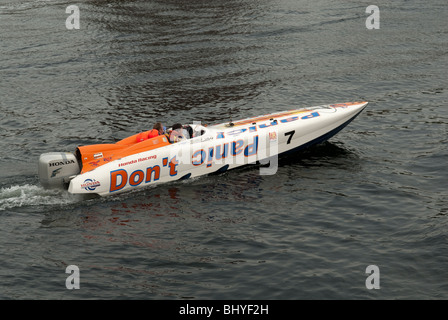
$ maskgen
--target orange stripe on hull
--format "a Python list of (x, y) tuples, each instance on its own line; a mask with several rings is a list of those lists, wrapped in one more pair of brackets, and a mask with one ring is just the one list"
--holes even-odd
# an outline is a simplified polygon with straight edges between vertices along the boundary
[[(244, 119), (237, 121), (233, 122), (233, 126), (238, 126), (266, 120), (275, 119), (281, 117), (309, 112), (314, 110), (303, 108), (305, 109), (295, 109), (277, 113), (269, 114), (264, 115), (252, 118)], [(365, 102), (349, 102), (347, 103), (342, 103), (329, 105), (330, 107), (339, 108), (337, 107), (342, 107), (342, 108), (354, 105), (367, 103)]]
[(291, 110), (279, 113), (274, 114), (270, 114), (252, 118), (242, 120), (233, 122), (233, 126), (238, 126), (266, 120), (273, 119), (285, 116), (297, 114), (304, 113), (311, 111), (311, 110), (306, 109), (303, 109), (299, 110)]

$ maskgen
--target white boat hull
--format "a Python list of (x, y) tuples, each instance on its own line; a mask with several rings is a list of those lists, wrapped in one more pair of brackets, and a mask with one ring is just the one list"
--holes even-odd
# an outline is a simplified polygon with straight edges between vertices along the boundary
[(68, 192), (75, 194), (97, 194), (103, 196), (119, 193), (155, 184), (196, 177), (217, 172), (221, 172), (245, 165), (258, 162), (269, 164), (260, 168), (260, 174), (273, 174), (276, 170), (276, 160), (278, 155), (310, 146), (328, 139), (338, 132), (359, 115), (366, 106), (367, 102), (339, 104), (300, 109), (240, 120), (231, 124), (225, 123), (203, 127), (199, 125), (191, 125), (206, 131), (200, 136), (147, 151), (129, 155), (116, 160), (107, 162), (89, 171), (70, 177)]

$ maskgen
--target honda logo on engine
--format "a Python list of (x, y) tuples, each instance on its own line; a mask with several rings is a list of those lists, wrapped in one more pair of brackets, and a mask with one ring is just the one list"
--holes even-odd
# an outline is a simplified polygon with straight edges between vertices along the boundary
[(66, 161), (61, 161), (53, 162), (49, 163), (49, 167), (59, 166), (75, 163), (75, 161), (73, 160), (68, 160)]

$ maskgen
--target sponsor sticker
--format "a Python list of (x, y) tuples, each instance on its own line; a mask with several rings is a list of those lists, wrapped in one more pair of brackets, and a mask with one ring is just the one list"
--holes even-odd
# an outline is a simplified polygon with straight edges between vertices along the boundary
[(60, 168), (58, 168), (52, 171), (51, 176), (51, 178), (55, 177), (58, 173), (59, 174), (62, 168), (61, 166)]
[(94, 159), (102, 158), (103, 156), (102, 152), (98, 152), (100, 153), (95, 153), (93, 156)]
[(88, 191), (93, 191), (98, 187), (101, 185), (99, 181), (97, 181), (94, 179), (87, 179), (81, 184), (81, 188), (83, 188)]
[(50, 162), (48, 165), (49, 167), (53, 167), (66, 165), (75, 163), (75, 161), (73, 160), (62, 160), (58, 161)]

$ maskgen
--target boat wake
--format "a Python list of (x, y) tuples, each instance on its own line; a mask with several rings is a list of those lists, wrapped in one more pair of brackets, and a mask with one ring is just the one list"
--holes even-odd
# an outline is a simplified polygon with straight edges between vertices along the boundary
[(55, 205), (63, 205), (78, 202), (79, 198), (69, 194), (65, 190), (51, 189), (45, 189), (42, 187), (30, 184), (26, 184), (22, 185), (16, 185), (0, 188), (0, 211), (14, 208), (32, 206)]

